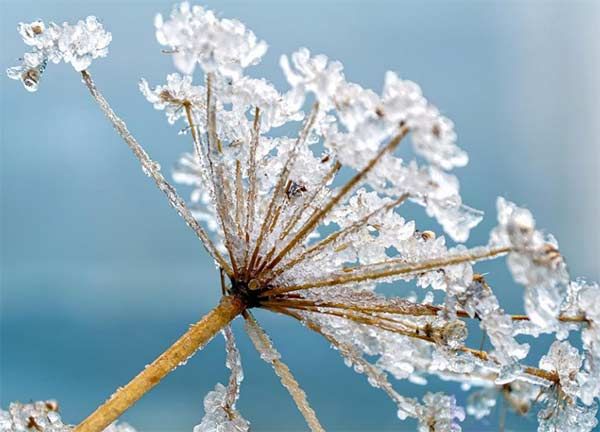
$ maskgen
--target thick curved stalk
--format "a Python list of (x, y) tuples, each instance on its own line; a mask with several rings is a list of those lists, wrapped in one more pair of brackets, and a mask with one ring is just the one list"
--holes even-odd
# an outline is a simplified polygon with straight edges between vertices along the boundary
[(99, 432), (103, 430), (114, 421), (171, 372), (180, 364), (192, 356), (238, 315), (245, 309), (241, 299), (225, 295), (221, 300), (219, 304), (199, 321), (191, 326), (187, 332), (127, 384), (119, 389), (103, 404), (75, 428), (73, 432)]

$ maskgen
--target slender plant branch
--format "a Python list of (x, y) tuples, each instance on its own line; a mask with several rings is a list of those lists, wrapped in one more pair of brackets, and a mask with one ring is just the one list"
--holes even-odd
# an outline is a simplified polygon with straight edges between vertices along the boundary
[[(383, 205), (377, 208), (362, 218), (346, 227), (331, 234), (322, 240), (316, 243), (300, 254), (280, 267), (268, 277), (269, 281), (280, 275), (291, 268), (295, 265), (308, 259), (314, 256), (324, 249), (328, 245), (358, 231), (368, 223), (372, 218), (381, 213), (391, 210), (400, 205), (408, 198), (409, 194), (402, 194), (401, 196), (389, 203)], [(265, 271), (270, 269), (270, 266), (266, 266)]]
[(253, 127), (248, 158), (249, 158), (247, 170), (248, 183), (247, 204), (247, 209), (245, 225), (245, 233), (244, 238), (245, 244), (243, 262), (243, 267), (246, 273), (245, 276), (248, 276), (250, 246), (251, 238), (254, 228), (254, 220), (256, 205), (258, 183), (257, 174), (257, 168), (256, 153), (260, 138), (260, 109), (256, 106), (254, 113)]
[(312, 432), (325, 432), (319, 421), (314, 411), (308, 402), (306, 395), (294, 377), (286, 364), (281, 361), (279, 354), (274, 348), (270, 339), (257, 322), (251, 313), (247, 310), (243, 312), (246, 323), (246, 330), (251, 340), (260, 354), (262, 359), (271, 364), (275, 372), (280, 379), (282, 384), (288, 391), (292, 397), (296, 405), (303, 416)]
[(292, 169), (299, 151), (306, 140), (315, 122), (319, 109), (319, 103), (315, 102), (308, 117), (305, 122), (299, 134), (297, 139), (289, 153), (288, 157), (285, 164), (282, 169), (277, 182), (272, 193), (271, 199), (257, 238), (248, 268), (249, 273), (252, 273), (259, 255), (262, 243), (267, 233), (267, 228), (273, 224), (273, 219), (282, 209), (277, 204), (282, 193), (283, 194)]
[(314, 205), (314, 202), (318, 195), (325, 191), (326, 193), (326, 187), (335, 177), (341, 168), (342, 164), (338, 161), (335, 161), (329, 170), (322, 179), (319, 185), (314, 190), (310, 196), (306, 198), (302, 206), (297, 207), (287, 224), (282, 231), (279, 237), (279, 240), (284, 240), (296, 225), (296, 224), (301, 218), (304, 213), (309, 207)]
[(363, 358), (361, 353), (348, 344), (342, 343), (323, 330), (323, 328), (313, 320), (304, 317), (298, 313), (287, 309), (274, 307), (272, 310), (279, 313), (290, 316), (305, 324), (309, 329), (317, 333), (323, 337), (333, 346), (338, 349), (342, 356), (354, 364), (364, 374), (368, 377), (372, 385), (383, 390), (391, 399), (397, 403), (399, 408), (409, 416), (416, 418), (418, 414), (414, 408), (414, 400), (405, 397), (397, 393), (387, 378), (387, 374)]
[(286, 255), (297, 244), (303, 241), (306, 237), (333, 208), (359, 183), (360, 183), (385, 155), (393, 151), (408, 133), (410, 129), (403, 127), (398, 134), (391, 139), (389, 143), (382, 147), (373, 159), (372, 159), (341, 188), (339, 192), (316, 213), (314, 213), (311, 217), (270, 263), (266, 266), (271, 269), (275, 267)]
[(214, 258), (229, 276), (233, 274), (231, 267), (218, 251), (203, 228), (193, 216), (191, 212), (186, 205), (184, 200), (177, 194), (176, 190), (164, 177), (160, 171), (159, 165), (151, 159), (149, 155), (133, 136), (128, 129), (125, 122), (117, 116), (108, 103), (95, 84), (89, 72), (85, 70), (82, 73), (83, 81), (105, 115), (119, 134), (127, 144), (140, 162), (144, 171), (148, 176), (152, 177), (158, 187), (167, 197), (169, 203), (184, 220), (189, 227), (193, 230), (211, 256)]
[[(217, 218), (224, 234), (224, 241), (232, 266), (233, 274), (237, 276), (238, 270), (236, 261), (231, 244), (231, 236), (226, 221), (231, 220), (227, 216), (229, 215), (223, 203), (224, 195), (223, 187), (226, 187), (226, 182), (219, 162), (215, 163), (211, 157), (211, 142), (216, 141), (216, 131), (209, 133), (208, 146), (206, 154), (210, 176), (212, 192), (214, 201), (219, 217)], [(195, 125), (192, 107), (189, 101), (185, 101), (183, 105), (186, 114), (186, 118), (191, 131), (192, 138), (199, 163), (202, 159), (202, 148), (200, 138), (197, 132), (197, 125)], [(216, 120), (212, 114), (214, 110), (211, 98), (210, 84), (211, 80), (207, 80), (207, 101), (206, 105), (207, 109), (206, 117), (213, 120), (208, 122), (211, 126)]]
[[(284, 286), (266, 290), (261, 296), (266, 297), (302, 290), (335, 286), (351, 283), (372, 280), (376, 280), (399, 275), (405, 275), (430, 271), (448, 266), (455, 265), (467, 262), (474, 262), (493, 258), (497, 256), (505, 254), (512, 250), (507, 247), (480, 251), (475, 250), (465, 254), (455, 255), (424, 261), (417, 263), (408, 263), (400, 261), (399, 265), (389, 267), (390, 264), (397, 264), (394, 260), (358, 267), (351, 274), (335, 274), (328, 278), (317, 280), (296, 285)], [(367, 271), (372, 268), (376, 270)]]
[[(400, 298), (388, 299), (391, 300), (401, 300), (401, 304), (390, 302), (391, 303), (371, 304), (365, 305), (322, 300), (313, 300), (302, 298), (295, 298), (288, 296), (274, 297), (260, 302), (260, 305), (265, 307), (278, 306), (297, 309), (305, 307), (332, 309), (339, 309), (359, 312), (367, 314), (376, 314), (380, 313), (401, 315), (414, 317), (417, 316), (435, 316), (446, 309), (442, 306), (414, 303)], [(576, 316), (560, 315), (558, 320), (562, 322), (575, 323), (586, 323), (589, 321), (583, 316)], [(467, 319), (479, 319), (476, 315), (472, 317), (464, 310), (456, 310), (457, 317)], [(517, 315), (507, 315), (514, 321), (527, 321), (531, 319), (526, 315), (515, 314)]]
[[(365, 316), (360, 317), (349, 314), (345, 315), (339, 314), (331, 314), (339, 317), (354, 321), (360, 324), (373, 325), (384, 330), (400, 334), (404, 336), (419, 339), (432, 344), (437, 344), (440, 342), (435, 338), (419, 332), (411, 333), (404, 330), (395, 328), (389, 325), (383, 324), (371, 317)], [(523, 370), (528, 374), (548, 381), (555, 384), (559, 379), (556, 372), (533, 367), (525, 366)], [(464, 346), (457, 349), (460, 351), (471, 354), (480, 359), (486, 361), (494, 361), (487, 352), (477, 350)], [(280, 307), (276, 307), (269, 310), (283, 313), (297, 319), (299, 316), (302, 323), (302, 315), (296, 313), (292, 313), (286, 308)], [(324, 313), (317, 311), (306, 311), (314, 313)]]
[(216, 307), (196, 323), (191, 326), (180, 338), (127, 384), (119, 389), (103, 404), (75, 428), (73, 432), (101, 432), (164, 378), (181, 364), (186, 361), (243, 311), (245, 307), (239, 298), (228, 296), (224, 296)]

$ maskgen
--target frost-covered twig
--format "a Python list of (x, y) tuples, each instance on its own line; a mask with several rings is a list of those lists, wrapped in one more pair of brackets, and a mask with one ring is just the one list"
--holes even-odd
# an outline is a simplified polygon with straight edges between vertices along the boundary
[(147, 153), (129, 131), (124, 121), (116, 115), (102, 94), (101, 94), (88, 71), (84, 70), (82, 73), (83, 81), (103, 112), (140, 162), (144, 173), (152, 178), (155, 182), (157, 186), (167, 197), (170, 204), (184, 220), (189, 227), (194, 231), (206, 249), (217, 262), (228, 274), (232, 274), (231, 268), (215, 247), (205, 231), (191, 213), (184, 201), (177, 193), (175, 189), (164, 177), (160, 171), (160, 165), (151, 159)]
[(283, 386), (288, 390), (300, 412), (301, 412), (312, 432), (325, 432), (316, 416), (314, 411), (308, 402), (306, 395), (294, 377), (286, 364), (281, 361), (279, 353), (272, 344), (269, 337), (259, 325), (253, 316), (249, 311), (245, 311), (244, 315), (246, 326), (246, 331), (261, 357), (265, 362), (270, 363), (278, 377), (279, 377)]

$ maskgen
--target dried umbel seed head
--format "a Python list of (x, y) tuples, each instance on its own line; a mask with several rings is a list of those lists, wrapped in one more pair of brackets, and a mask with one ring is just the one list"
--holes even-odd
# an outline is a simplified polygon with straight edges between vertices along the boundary
[[(366, 375), (372, 385), (384, 390), (398, 404), (398, 418), (415, 417), (421, 432), (458, 432), (464, 416), (454, 397), (430, 393), (420, 400), (399, 395), (386, 377), (421, 379), (427, 374), (478, 385), (485, 379), (495, 402), (501, 383), (523, 380), (533, 386), (558, 388), (567, 396), (553, 396), (577, 419), (564, 427), (543, 430), (567, 430), (595, 415), (595, 409), (578, 410), (578, 397), (589, 407), (599, 395), (598, 370), (586, 370), (577, 348), (555, 347), (537, 368), (521, 364), (530, 347), (514, 339), (521, 331), (552, 332), (561, 324), (562, 288), (569, 279), (553, 239), (536, 229), (532, 213), (500, 198), (498, 202), (498, 223), (487, 245), (471, 248), (446, 242), (441, 229), (457, 243), (466, 242), (470, 230), (481, 220), (483, 214), (463, 204), (457, 179), (450, 171), (467, 163), (467, 154), (456, 145), (452, 122), (425, 98), (418, 86), (388, 71), (381, 94), (345, 80), (342, 64), (302, 49), (280, 62), (291, 89), (283, 94), (265, 80), (244, 76), (244, 70), (259, 61), (267, 46), (236, 20), (220, 20), (215, 13), (183, 2), (166, 21), (158, 16), (155, 22), (159, 42), (167, 47), (182, 74), (168, 74), (166, 85), (151, 88), (143, 79), (139, 88), (156, 109), (164, 110), (170, 123), (185, 121), (184, 131), (191, 131), (190, 149), (178, 163), (174, 179), (194, 188), (191, 209), (110, 106), (86, 70), (93, 59), (106, 55), (110, 36), (93, 16), (74, 25), (22, 24), (19, 31), (32, 51), (24, 55), (20, 65), (8, 71), (10, 79), (22, 80), (28, 90), (34, 91), (47, 61), (72, 63), (95, 100), (170, 203), (204, 245), (221, 270), (223, 301), (144, 371), (118, 391), (83, 423), (101, 430), (170, 371), (175, 363), (194, 354), (217, 331), (206, 331), (212, 320), (221, 327), (228, 351), (226, 363), (232, 374), (227, 387), (219, 385), (205, 398), (205, 418), (195, 431), (229, 430), (248, 432), (249, 425), (234, 408), (242, 376), (241, 363), (229, 323), (236, 315), (243, 314), (251, 340), (288, 389), (313, 432), (323, 431), (305, 395), (267, 336), (253, 318), (250, 309), (261, 308), (293, 317), (326, 338), (358, 372)], [(526, 287), (526, 316), (508, 315), (481, 274), (473, 276), (474, 263), (506, 255), (515, 280)], [(591, 292), (587, 301), (572, 305), (570, 316), (589, 316), (582, 344), (586, 357), (600, 365), (596, 324), (600, 312), (580, 307), (599, 295)], [(376, 291), (378, 282), (391, 283), (414, 281), (428, 293), (404, 298), (385, 295)], [(417, 230), (431, 224), (405, 220), (406, 213), (399, 206), (406, 201), (422, 206), (440, 225), (439, 233)], [(468, 348), (466, 319), (476, 318), (494, 352)], [(34, 429), (59, 416), (52, 404), (38, 404), (27, 428)], [(523, 412), (531, 394), (511, 387), (503, 390)], [(400, 158), (396, 148), (404, 140), (411, 140), (413, 156)], [(554, 422), (565, 416), (550, 407), (541, 420)], [(205, 71), (203, 84), (195, 85), (192, 73), (197, 64)], [(294, 121), (295, 136), (282, 135), (275, 129)], [(22, 414), (18, 407), (12, 410), (25, 425), (32, 411)], [(590, 432), (597, 424), (579, 427), (576, 432)], [(581, 385), (580, 376), (593, 385)]]

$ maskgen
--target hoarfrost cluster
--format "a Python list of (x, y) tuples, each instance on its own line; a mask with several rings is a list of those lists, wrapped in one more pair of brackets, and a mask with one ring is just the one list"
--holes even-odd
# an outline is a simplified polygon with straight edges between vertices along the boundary
[[(371, 385), (384, 391), (397, 405), (399, 419), (415, 418), (420, 431), (459, 431), (466, 414), (479, 420), (493, 412), (500, 398), (520, 416), (536, 409), (540, 431), (560, 430), (591, 431), (597, 424), (596, 413), (600, 387), (600, 286), (570, 276), (556, 239), (537, 228), (532, 213), (502, 198), (497, 199), (498, 221), (487, 245), (470, 248), (462, 244), (484, 215), (463, 203), (454, 169), (468, 164), (467, 153), (457, 145), (454, 125), (425, 96), (418, 85), (387, 71), (379, 93), (347, 80), (341, 63), (303, 48), (279, 61), (290, 88), (280, 92), (269, 81), (248, 76), (245, 71), (262, 59), (268, 47), (239, 21), (219, 18), (211, 11), (182, 2), (166, 18), (160, 15), (155, 18), (156, 38), (173, 60), (177, 72), (167, 75), (165, 83), (151, 84), (142, 78), (139, 87), (143, 96), (190, 140), (189, 150), (175, 163), (174, 180), (193, 189), (186, 204), (100, 93), (87, 69), (93, 59), (106, 55), (111, 36), (93, 16), (74, 25), (19, 24), (18, 31), (32, 51), (23, 56), (22, 65), (8, 70), (9, 78), (20, 79), (28, 90), (35, 90), (47, 62), (70, 62), (81, 73), (89, 91), (162, 192), (202, 242), (223, 275), (222, 291), (243, 301), (246, 330), (263, 359), (272, 366), (313, 431), (323, 430), (306, 396), (249, 309), (258, 307), (288, 316), (324, 337), (356, 372), (365, 375)], [(248, 431), (250, 424), (235, 407), (243, 377), (240, 358), (230, 327), (223, 329), (231, 378), (227, 385), (217, 384), (204, 400), (205, 416), (193, 431)], [(474, 268), (476, 262), (504, 257), (515, 282), (522, 285), (526, 315), (512, 315), (503, 309), (492, 287)], [(466, 411), (457, 404), (455, 396), (429, 392), (422, 400), (398, 394), (389, 378), (427, 386), (432, 375), (472, 388)], [(44, 431), (67, 431), (56, 412), (38, 404), (14, 404), (2, 415), (3, 427), (17, 431), (31, 415)], [(524, 363), (530, 347), (525, 338), (551, 332), (557, 337), (537, 367)], [(422, 230), (417, 222), (401, 216), (404, 205), (419, 205), (440, 224), (441, 232)], [(425, 293), (408, 297), (382, 295), (376, 289), (378, 284), (410, 280)], [(491, 352), (466, 346), (467, 320), (476, 319), (492, 345)], [(565, 340), (571, 331), (581, 334), (581, 351)], [(395, 149), (410, 142), (412, 156), (400, 158)], [(299, 131), (292, 136), (280, 135), (278, 128), (289, 124)], [(434, 290), (442, 295), (443, 301), (434, 304)]]
[[(23, 404), (18, 402), (11, 403), (7, 411), (0, 410), (0, 431), (5, 432), (22, 432), (27, 431), (50, 432), (71, 432), (74, 426), (64, 423), (59, 412), (59, 407), (57, 402), (53, 400), (47, 400)], [(136, 430), (127, 423), (111, 423), (103, 432), (136, 432)]]
[(20, 23), (17, 29), (26, 45), (31, 46), (31, 51), (24, 54), (19, 65), (8, 69), (7, 74), (11, 79), (20, 80), (28, 91), (33, 92), (37, 90), (41, 76), (49, 62), (56, 63), (63, 61), (72, 65), (76, 71), (82, 71), (89, 67), (93, 59), (104, 57), (108, 54), (108, 47), (112, 38), (111, 34), (103, 29), (103, 25), (93, 16), (88, 16), (85, 20), (79, 21), (73, 25), (64, 22), (61, 26), (51, 22), (47, 25), (42, 21), (34, 21), (30, 23)]

